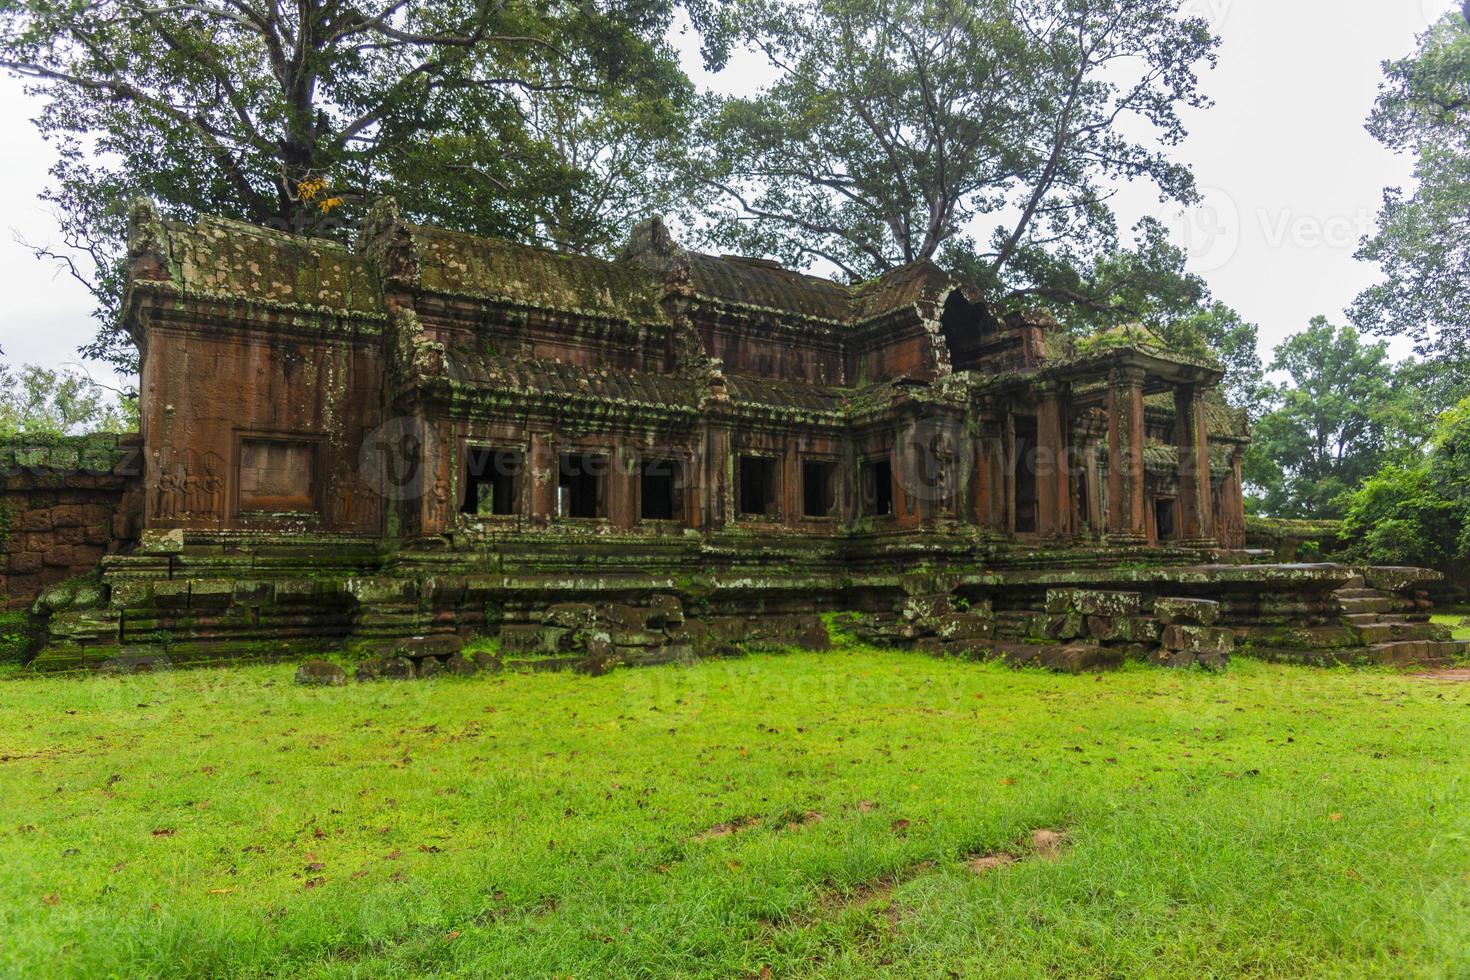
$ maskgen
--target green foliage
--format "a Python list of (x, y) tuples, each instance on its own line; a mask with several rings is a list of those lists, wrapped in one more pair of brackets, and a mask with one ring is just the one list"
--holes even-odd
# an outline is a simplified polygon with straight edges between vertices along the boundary
[(33, 635), (27, 612), (22, 610), (0, 610), (0, 665), (16, 664), (24, 661), (29, 654), (33, 639)]
[[(1225, 675), (1143, 669), (1080, 678), (852, 648), (822, 655), (763, 656), (587, 677), (553, 673), (300, 689), (288, 664), (113, 677), (28, 677), (3, 681), (5, 792), (0, 798), (0, 906), (7, 910), (0, 974), (30, 976), (700, 976), (853, 977), (1170, 975), (1393, 976), (1462, 975), (1470, 965), (1467, 930), (1470, 798), (1463, 790), (1462, 746), (1470, 736), (1470, 689), (1377, 672), (1311, 670), (1237, 660)], [(1071, 845), (1057, 861), (1032, 860), (1024, 842), (1034, 828), (1065, 830)], [(965, 858), (1005, 849), (1022, 860), (977, 877)]]
[[(800, 0), (734, 0), (718, 23), (722, 40), (763, 54), (777, 78), (753, 97), (710, 98), (698, 139), (703, 179), (717, 210), (710, 237), (743, 252), (774, 255), (799, 266), (826, 260), (856, 280), (944, 252), (949, 265), (965, 259), (973, 276), (997, 298), (1024, 305), (1078, 302), (1078, 281), (1132, 277), (1136, 270), (1094, 266), (1118, 241), (1106, 188), (1115, 179), (1151, 181), (1165, 200), (1192, 201), (1196, 193), (1190, 171), (1165, 155), (1185, 134), (1178, 110), (1207, 103), (1197, 90), (1196, 68), (1213, 64), (1215, 40), (1203, 19), (1181, 16), (1178, 0), (1078, 3), (1068, 0)], [(988, 226), (983, 244), (960, 236), (974, 221)], [(1111, 301), (1106, 295), (1088, 298), (1105, 308)]]
[(1344, 540), (1352, 542), (1352, 555), (1357, 559), (1383, 564), (1414, 564), (1437, 568), (1459, 578), (1470, 565), (1470, 398), (1439, 418), (1426, 453), (1407, 463), (1389, 466), (1372, 477), (1349, 498), (1343, 529)]
[(50, 370), (34, 365), (25, 365), (18, 373), (0, 364), (0, 438), (18, 435), (41, 437), (77, 434), (88, 432), (119, 432), (136, 431), (138, 423), (136, 398), (117, 399), (79, 372)]
[(1329, 518), (1343, 515), (1344, 495), (1354, 490), (1386, 461), (1394, 436), (1394, 369), (1384, 343), (1365, 344), (1351, 327), (1336, 328), (1323, 317), (1317, 317), (1307, 330), (1292, 336), (1278, 346), (1270, 369), (1287, 373), (1288, 382), (1268, 388), (1270, 409), (1254, 424), (1253, 441), (1245, 461), (1244, 478), (1261, 496), (1260, 509), (1270, 516), (1296, 518)]
[(176, 5), (117, 0), (83, 4), (14, 0), (0, 7), (0, 65), (25, 78), (47, 99), (36, 125), (58, 150), (52, 186), (42, 195), (60, 214), (65, 243), (90, 255), (91, 268), (71, 267), (98, 298), (102, 332), (87, 352), (127, 368), (135, 356), (118, 323), (126, 208), (135, 195), (151, 196), (170, 216), (190, 218), (206, 212), (308, 234), (337, 234), (352, 225), (376, 196), (392, 191), (408, 214), (466, 230), (548, 241), (574, 248), (602, 248), (645, 204), (645, 191), (657, 202), (668, 167), (659, 161), (690, 92), (665, 39), (674, 0), (533, 1), (311, 0), (283, 5), (262, 0), (208, 0)]
[(1412, 337), (1420, 354), (1445, 358), (1444, 369), (1456, 371), (1462, 384), (1470, 378), (1470, 218), (1470, 28), (1462, 11), (1447, 16), (1421, 37), (1414, 55), (1385, 64), (1386, 76), (1368, 128), (1385, 146), (1414, 156), (1416, 185), (1410, 195), (1395, 187), (1386, 190), (1376, 233), (1365, 242), (1358, 256), (1381, 266), (1382, 280), (1358, 296), (1350, 314), (1363, 330)]

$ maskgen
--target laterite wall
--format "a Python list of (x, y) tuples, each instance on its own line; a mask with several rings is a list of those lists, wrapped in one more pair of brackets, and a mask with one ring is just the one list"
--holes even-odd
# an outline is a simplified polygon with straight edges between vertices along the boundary
[(0, 442), (0, 608), (17, 608), (29, 605), (40, 590), (50, 584), (96, 571), (100, 559), (137, 535), (141, 459), (140, 443), (135, 435), (98, 435), (41, 439), (21, 437)]

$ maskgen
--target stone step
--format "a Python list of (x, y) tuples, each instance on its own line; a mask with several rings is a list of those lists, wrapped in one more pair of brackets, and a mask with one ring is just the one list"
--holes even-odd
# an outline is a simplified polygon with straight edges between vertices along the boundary
[(1374, 644), (1395, 641), (1410, 641), (1419, 640), (1439, 642), (1447, 639), (1444, 629), (1432, 624), (1418, 624), (1382, 622), (1357, 627), (1365, 643)]
[(1364, 588), (1344, 588), (1335, 591), (1333, 594), (1340, 599), (1383, 598), (1390, 598), (1389, 594), (1380, 590)]
[(1401, 640), (1373, 644), (1365, 648), (1361, 661), (1381, 665), (1443, 666), (1452, 663), (1470, 653), (1470, 644), (1463, 641)]
[(1389, 613), (1394, 610), (1395, 605), (1392, 599), (1386, 598), (1351, 598), (1340, 600), (1340, 606), (1345, 614)]
[(1329, 649), (1311, 649), (1253, 646), (1240, 651), (1254, 658), (1278, 662), (1323, 666), (1383, 665), (1390, 666), (1444, 666), (1470, 657), (1470, 641), (1443, 641), (1414, 639), (1387, 641), (1366, 646)]

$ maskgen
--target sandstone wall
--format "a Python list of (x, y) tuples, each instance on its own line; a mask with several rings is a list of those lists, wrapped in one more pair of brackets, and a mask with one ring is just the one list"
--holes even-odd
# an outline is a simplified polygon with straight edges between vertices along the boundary
[(26, 607), (44, 586), (96, 571), (100, 559), (137, 535), (136, 498), (142, 469), (138, 436), (107, 434), (53, 439), (18, 438), (0, 442), (0, 608)]

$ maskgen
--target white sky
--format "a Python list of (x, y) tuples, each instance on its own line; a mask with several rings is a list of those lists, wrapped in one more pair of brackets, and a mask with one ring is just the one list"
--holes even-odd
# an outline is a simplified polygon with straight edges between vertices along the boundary
[[(1320, 312), (1341, 321), (1343, 308), (1375, 277), (1375, 269), (1351, 258), (1361, 235), (1370, 230), (1384, 187), (1409, 182), (1411, 163), (1382, 149), (1363, 129), (1381, 75), (1379, 62), (1411, 53), (1415, 36), (1452, 6), (1450, 0), (1189, 0), (1188, 11), (1209, 18), (1223, 39), (1219, 67), (1201, 80), (1216, 106), (1186, 119), (1191, 136), (1176, 154), (1194, 168), (1206, 205), (1188, 215), (1162, 215), (1218, 297), (1261, 326), (1263, 354)], [(55, 222), (35, 196), (45, 185), (52, 154), (29, 122), (39, 106), (14, 78), (0, 80), (0, 297), (0, 344), (9, 363), (77, 364), (76, 349), (94, 334), (90, 296), (65, 273), (38, 262), (16, 239), (59, 245)], [(1127, 189), (1117, 203), (1123, 228), (1145, 214), (1158, 213), (1154, 195), (1141, 187)], [(759, 83), (760, 73), (739, 62), (711, 81), (726, 92)], [(90, 365), (95, 378), (109, 380), (106, 369)]]

